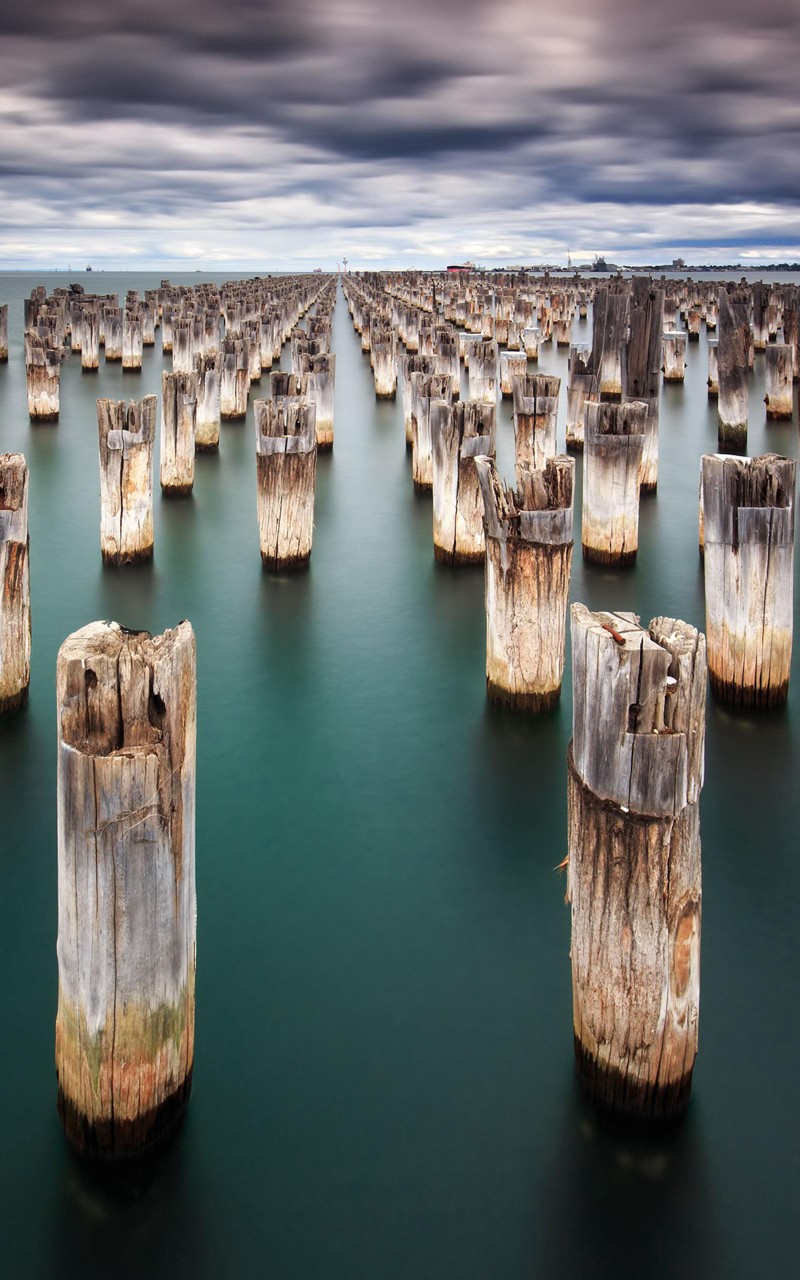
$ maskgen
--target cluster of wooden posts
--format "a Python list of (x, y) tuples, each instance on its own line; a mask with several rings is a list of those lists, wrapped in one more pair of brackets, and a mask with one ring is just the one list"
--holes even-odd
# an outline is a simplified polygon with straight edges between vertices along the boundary
[[(574, 458), (558, 451), (558, 377), (529, 371), (543, 342), (570, 345), (566, 448), (583, 451), (583, 555), (592, 564), (626, 566), (637, 556), (639, 493), (658, 487), (659, 384), (672, 365), (679, 314), (691, 340), (701, 320), (718, 329), (717, 366), (720, 399), (726, 377), (745, 379), (750, 348), (791, 352), (789, 383), (799, 368), (795, 295), (706, 289), (645, 278), (579, 287), (501, 277), (489, 298), (484, 279), (389, 274), (343, 277), (344, 292), (363, 351), (369, 352), (377, 398), (401, 396), (414, 488), (431, 494), (434, 556), (448, 565), (485, 564), (486, 686), (490, 699), (528, 713), (544, 713), (560, 698), (573, 544)], [(643, 628), (634, 614), (571, 609), (573, 732), (568, 758), (568, 896), (571, 903), (574, 1034), (579, 1071), (590, 1092), (610, 1107), (655, 1117), (679, 1111), (688, 1099), (698, 1034), (701, 889), (698, 803), (703, 777), (706, 681), (733, 706), (775, 707), (787, 698), (792, 640), (795, 462), (778, 456), (736, 457), (745, 437), (725, 429), (726, 450), (702, 459), (701, 541), (706, 575), (707, 635), (678, 619), (656, 618)], [(130, 1154), (148, 1146), (173, 1124), (189, 1094), (193, 1062), (195, 943), (194, 810), (196, 687), (194, 634), (188, 621), (157, 637), (98, 621), (67, 638), (58, 656), (59, 997), (56, 1036), (59, 1109), (68, 1137), (81, 1150), (100, 1155)], [(251, 389), (290, 341), (292, 370), (271, 373), (269, 397), (254, 401), (261, 561), (271, 570), (306, 565), (311, 554), (317, 450), (332, 447), (335, 358), (329, 349), (335, 280), (305, 277), (178, 289), (168, 284), (124, 305), (74, 292), (35, 290), (25, 314), (30, 416), (58, 417), (58, 370), (71, 336), (87, 369), (121, 324), (122, 351), (140, 351), (159, 327), (174, 368), (162, 380), (161, 484), (164, 494), (192, 492), (195, 451), (218, 447), (220, 418), (244, 416)], [(98, 401), (102, 556), (112, 564), (132, 563), (153, 554), (152, 458), (158, 398)], [(0, 455), (0, 712), (24, 703), (31, 677), (26, 468), (22, 454)], [(513, 401), (515, 461), (513, 486), (500, 477), (495, 460), (497, 397)], [(593, 305), (592, 346), (571, 346), (572, 317)], [(42, 370), (55, 369), (55, 399), (46, 400)], [(125, 342), (126, 314), (139, 336)], [(0, 311), (0, 357), (8, 319)], [(470, 394), (461, 400), (462, 361)]]
[[(698, 1032), (700, 916), (699, 792), (702, 784), (706, 678), (720, 697), (737, 707), (772, 707), (787, 699), (792, 643), (795, 461), (777, 456), (739, 457), (747, 441), (747, 376), (754, 350), (766, 352), (767, 416), (791, 416), (800, 356), (797, 316), (800, 289), (635, 279), (576, 284), (504, 277), (488, 290), (484, 278), (381, 274), (346, 277), (343, 287), (362, 350), (370, 352), (377, 396), (394, 395), (400, 379), (414, 488), (431, 492), (434, 556), (451, 565), (485, 563), (486, 683), (489, 699), (531, 714), (549, 710), (561, 696), (573, 538), (574, 459), (558, 451), (559, 378), (529, 371), (547, 341), (570, 345), (565, 449), (583, 453), (582, 552), (587, 563), (624, 568), (637, 556), (640, 495), (658, 490), (660, 383), (684, 378), (686, 342), (698, 339), (701, 323), (719, 336), (708, 344), (719, 408), (719, 453), (702, 459), (701, 522), (705, 548), (707, 636), (678, 619), (657, 618), (644, 629), (633, 614), (593, 613), (576, 603), (571, 615), (574, 716), (568, 767), (568, 895), (571, 902), (575, 1048), (580, 1071), (590, 1091), (613, 1108), (661, 1116), (683, 1108), (688, 1098)], [(497, 396), (513, 399), (515, 485), (505, 484), (494, 464)], [(572, 320), (593, 307), (592, 345), (571, 344)], [(462, 360), (467, 374), (468, 398), (460, 402)]]

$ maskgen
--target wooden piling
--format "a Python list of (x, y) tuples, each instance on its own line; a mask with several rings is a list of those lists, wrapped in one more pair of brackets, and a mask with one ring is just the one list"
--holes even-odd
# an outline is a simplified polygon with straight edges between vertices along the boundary
[(220, 440), (221, 358), (219, 354), (208, 354), (197, 353), (194, 359), (194, 376), (196, 381), (195, 452), (212, 452), (218, 449)]
[(245, 340), (226, 337), (221, 344), (222, 362), (220, 384), (220, 415), (222, 420), (242, 420), (246, 418), (250, 386), (248, 345)]
[(521, 475), (532, 468), (541, 470), (557, 454), (557, 417), (561, 378), (554, 375), (536, 374), (514, 377), (512, 390), (514, 406), (515, 472), (517, 485), (522, 484)]
[(525, 378), (527, 371), (527, 358), (525, 354), (507, 350), (500, 352), (500, 386), (502, 398), (511, 399), (513, 395), (513, 379), (520, 377)]
[(140, 372), (142, 368), (143, 350), (143, 333), (141, 313), (137, 310), (131, 310), (126, 307), (123, 313), (122, 330), (122, 368), (124, 372)]
[(475, 458), (483, 500), (486, 551), (485, 601), (487, 630), (486, 671), (488, 699), (519, 711), (542, 712), (554, 707), (559, 700), (564, 663), (565, 624), (572, 556), (574, 460), (562, 455), (551, 460), (543, 470), (530, 470), (514, 492), (503, 483), (491, 458)]
[(644, 440), (640, 484), (642, 492), (655, 492), (657, 488), (659, 451), (659, 410), (663, 328), (664, 290), (646, 277), (634, 277), (631, 286), (629, 337), (623, 348), (623, 398), (628, 401), (644, 401), (647, 406), (644, 428)]
[(708, 399), (717, 399), (719, 392), (718, 367), (718, 341), (709, 339), (707, 343), (708, 373), (707, 379)]
[(619, 398), (622, 393), (622, 351), (628, 329), (630, 298), (626, 282), (597, 286), (593, 308), (592, 369), (599, 381), (599, 393), (602, 398)]
[(430, 427), (430, 407), (432, 402), (439, 399), (451, 402), (452, 392), (450, 377), (445, 374), (424, 374), (416, 372), (411, 374), (412, 392), (412, 477), (415, 490), (428, 493), (432, 488), (432, 451)]
[(719, 291), (719, 315), (717, 356), (718, 370), (718, 449), (724, 453), (743, 453), (747, 446), (747, 436), (749, 396), (747, 379), (749, 363), (750, 333), (749, 310), (749, 290), (740, 290), (730, 294), (724, 288)]
[(303, 568), (309, 563), (312, 548), (317, 452), (314, 402), (306, 403), (294, 398), (280, 398), (276, 400), (254, 402), (257, 455), (257, 503), (262, 565), (274, 573)]
[(0, 363), (4, 363), (8, 361), (8, 305), (4, 304), (0, 306)]
[(126, 630), (115, 623), (96, 622), (71, 635), (62, 645), (57, 662), (58, 749), (58, 1011), (56, 1025), (56, 1062), (59, 1112), (68, 1139), (80, 1152), (99, 1157), (133, 1156), (159, 1140), (177, 1121), (190, 1094), (193, 1066), (196, 950), (195, 816), (196, 664), (194, 632), (187, 621), (159, 636)]
[(785, 344), (771, 344), (766, 349), (766, 390), (765, 401), (767, 419), (791, 419), (793, 415), (793, 387), (794, 355), (792, 346)]
[(80, 332), (81, 370), (85, 373), (97, 372), (99, 367), (99, 318), (98, 313), (92, 306), (84, 305), (81, 311)]
[(685, 381), (686, 357), (686, 334), (681, 331), (664, 333), (663, 338), (663, 362), (662, 369), (665, 382), (681, 382)]
[(498, 384), (498, 345), (492, 341), (481, 341), (471, 346), (469, 357), (469, 399), (481, 401), (485, 403), (496, 404)]
[(432, 448), (433, 530), (434, 557), (440, 562), (455, 565), (482, 563), (485, 550), (483, 504), (475, 461), (476, 456), (495, 457), (496, 406), (470, 401), (451, 403), (446, 400), (432, 400), (430, 407), (430, 429)]
[(788, 697), (793, 631), (793, 569), (796, 462), (770, 453), (753, 459), (708, 454), (702, 458), (702, 493), (706, 611), (710, 684), (721, 699), (737, 707), (763, 708), (782, 705)]
[(160, 481), (162, 493), (171, 496), (186, 496), (192, 493), (195, 464), (195, 429), (197, 398), (197, 383), (195, 374), (179, 374), (162, 371), (162, 402), (160, 448)]
[(615, 404), (587, 401), (583, 477), (582, 545), (584, 559), (594, 563), (624, 567), (634, 563), (638, 548), (640, 478), (647, 404), (643, 400)]
[(334, 417), (336, 356), (332, 354), (318, 354), (303, 357), (301, 372), (305, 378), (305, 395), (316, 405), (316, 422), (317, 444), (319, 450), (332, 450), (334, 443)]
[(29, 566), (28, 505), (28, 471), (24, 456), (18, 454), (0, 454), (0, 714), (23, 706), (27, 701), (30, 678), (31, 628)]
[(699, 797), (703, 779), (706, 664), (704, 637), (688, 624), (669, 618), (654, 618), (645, 631), (630, 613), (591, 613), (583, 604), (572, 605), (573, 735), (568, 754), (568, 899), (570, 903), (574, 1041), (579, 1074), (587, 1091), (606, 1107), (647, 1117), (664, 1117), (681, 1111), (687, 1105), (698, 1041), (701, 892)]
[(45, 422), (54, 422), (58, 420), (60, 408), (60, 373), (61, 361), (59, 352), (51, 347), (47, 341), (34, 334), (25, 334), (26, 385), (29, 417), (32, 421)]
[(148, 396), (137, 403), (99, 399), (97, 403), (99, 442), (101, 504), (101, 553), (104, 563), (115, 565), (135, 563), (150, 559), (153, 554), (152, 458), (155, 435), (157, 396)]

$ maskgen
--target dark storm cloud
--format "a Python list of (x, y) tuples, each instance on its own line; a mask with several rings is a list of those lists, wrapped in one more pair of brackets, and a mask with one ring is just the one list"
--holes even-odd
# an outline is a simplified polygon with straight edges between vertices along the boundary
[(88, 0), (47, 0), (14, 10), (3, 0), (0, 15), (0, 240), (23, 243), (32, 225), (68, 225), (85, 235), (132, 227), (155, 247), (185, 228), (185, 244), (218, 241), (226, 226), (264, 227), (276, 249), (305, 229), (413, 229), (405, 245), (398, 233), (385, 242), (400, 252), (433, 245), (446, 227), (487, 246), (562, 235), (576, 244), (606, 219), (610, 232), (653, 239), (654, 218), (634, 211), (676, 209), (668, 241), (690, 243), (708, 204), (722, 208), (719, 239), (742, 237), (746, 212), (734, 227), (732, 209), (756, 207), (750, 230), (765, 243), (794, 238), (800, 186), (800, 107), (795, 85), (800, 46), (800, 12), (795, 0), (708, 0), (704, 5), (678, 0), (659, 8), (630, 0), (564, 0), (557, 5), (511, 0), (466, 3), (378, 0), (300, 0), (290, 5), (271, 0), (120, 0), (111, 6)]

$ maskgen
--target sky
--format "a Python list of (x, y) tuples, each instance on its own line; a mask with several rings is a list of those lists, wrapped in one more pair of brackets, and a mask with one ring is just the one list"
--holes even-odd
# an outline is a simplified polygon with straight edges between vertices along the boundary
[(346, 258), (351, 270), (390, 266), (434, 268), (469, 259), (483, 265), (588, 262), (597, 252), (620, 263), (800, 261), (800, 0), (450, 0), (64, 0), (0, 0), (0, 268), (101, 266), (118, 268), (331, 269)]

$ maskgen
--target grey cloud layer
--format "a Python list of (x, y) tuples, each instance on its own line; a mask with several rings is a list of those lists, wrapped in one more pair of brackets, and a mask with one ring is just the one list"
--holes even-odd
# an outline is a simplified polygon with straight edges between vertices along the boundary
[(279, 257), (302, 257), (301, 233), (314, 234), (321, 252), (337, 252), (360, 232), (364, 252), (428, 256), (472, 246), (524, 253), (525, 247), (569, 243), (573, 248), (671, 244), (796, 244), (800, 178), (800, 100), (795, 87), (800, 44), (800, 10), (794, 0), (716, 0), (656, 7), (627, 0), (565, 0), (560, 4), (337, 0), (293, 3), (127, 0), (112, 5), (46, 0), (14, 12), (3, 0), (0, 37), (0, 260), (29, 251), (83, 250), (114, 236), (121, 252), (182, 257), (195, 251), (231, 257), (237, 228), (253, 234), (247, 244)]

